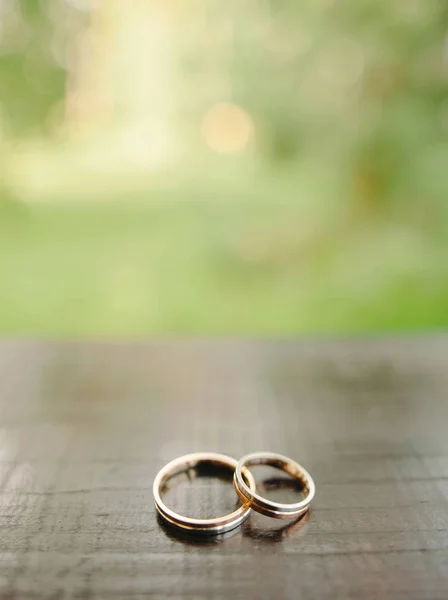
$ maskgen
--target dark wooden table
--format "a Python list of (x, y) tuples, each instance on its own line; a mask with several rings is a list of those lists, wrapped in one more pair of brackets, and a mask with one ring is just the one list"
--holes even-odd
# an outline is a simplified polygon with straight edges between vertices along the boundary
[[(3, 341), (0, 345), (0, 465), (1, 472), (0, 599), (64, 598), (327, 599), (448, 599), (448, 336), (425, 336), (394, 339), (343, 341), (157, 341), (146, 343), (108, 343)], [(254, 450), (272, 450), (289, 455), (303, 464), (315, 478), (317, 492), (311, 515), (294, 524), (255, 515), (240, 529), (222, 537), (203, 540), (182, 536), (160, 525), (153, 509), (151, 486), (156, 472), (165, 462), (181, 454), (209, 449), (237, 457)], [(167, 494), (166, 503), (193, 516), (211, 516), (230, 511), (235, 501), (231, 485), (224, 479), (179, 476)], [(269, 497), (297, 496), (278, 479), (254, 471)]]

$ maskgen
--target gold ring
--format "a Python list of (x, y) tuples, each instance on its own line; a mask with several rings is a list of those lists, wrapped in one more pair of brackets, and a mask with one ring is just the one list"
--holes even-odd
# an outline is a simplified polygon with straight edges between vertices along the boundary
[[(240, 525), (251, 513), (251, 509), (247, 501), (243, 501), (243, 505), (233, 512), (221, 517), (206, 519), (199, 519), (187, 517), (177, 513), (167, 507), (161, 498), (161, 491), (168, 480), (175, 475), (197, 467), (201, 464), (207, 464), (227, 468), (233, 473), (239, 463), (233, 458), (220, 454), (205, 452), (189, 454), (173, 460), (163, 467), (156, 476), (153, 485), (153, 492), (156, 508), (162, 518), (170, 524), (183, 530), (197, 533), (210, 534), (218, 534), (226, 532)], [(249, 490), (255, 491), (256, 487), (254, 477), (242, 468), (241, 477)]]
[[(255, 511), (267, 516), (283, 519), (297, 517), (304, 514), (309, 508), (312, 500), (315, 494), (315, 485), (313, 480), (309, 473), (299, 464), (287, 457), (279, 454), (267, 452), (259, 452), (244, 456), (239, 462), (235, 470), (234, 479), (234, 487), (239, 497), (244, 503), (248, 503)], [(247, 478), (249, 477), (248, 467), (255, 465), (267, 465), (279, 468), (301, 482), (304, 488), (305, 498), (301, 501), (296, 503), (286, 504), (270, 501), (257, 494), (255, 490), (248, 486), (244, 480), (243, 475)]]

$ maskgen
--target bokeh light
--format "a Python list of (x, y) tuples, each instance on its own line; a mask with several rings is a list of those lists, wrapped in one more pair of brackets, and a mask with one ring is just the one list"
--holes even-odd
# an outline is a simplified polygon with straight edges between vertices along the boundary
[(223, 103), (214, 104), (207, 112), (203, 118), (201, 128), (204, 139), (208, 147), (218, 153), (233, 153), (241, 150), (249, 143), (253, 130), (253, 123), (251, 117), (242, 107), (232, 103)]

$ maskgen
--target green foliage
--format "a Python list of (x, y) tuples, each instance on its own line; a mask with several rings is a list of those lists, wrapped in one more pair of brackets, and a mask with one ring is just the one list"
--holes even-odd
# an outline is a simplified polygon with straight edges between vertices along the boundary
[[(173, 123), (182, 122), (179, 131), (197, 132), (183, 141), (187, 149), (177, 165), (157, 177), (157, 186), (163, 190), (178, 185), (171, 193), (156, 192), (153, 180), (139, 193), (121, 194), (111, 182), (108, 206), (81, 205), (71, 191), (47, 205), (33, 209), (17, 200), (16, 191), (2, 183), (0, 205), (0, 330), (8, 333), (138, 335), (156, 332), (242, 332), (260, 333), (335, 332), (444, 327), (448, 326), (448, 4), (440, 0), (253, 0), (249, 2), (210, 0), (195, 10), (205, 10), (208, 30), (199, 35), (195, 16), (186, 24), (178, 60), (183, 70)], [(19, 6), (19, 16), (2, 15), (9, 28), (0, 40), (0, 104), (3, 129), (10, 140), (37, 136), (53, 144), (52, 113), (63, 100), (68, 77), (55, 49), (55, 38), (72, 43), (68, 20), (77, 31), (88, 23), (90, 15), (61, 0), (10, 2), (4, 5)], [(197, 142), (200, 118), (211, 105), (222, 100), (238, 103), (254, 118), (255, 138), (249, 149), (235, 157), (213, 157)]]

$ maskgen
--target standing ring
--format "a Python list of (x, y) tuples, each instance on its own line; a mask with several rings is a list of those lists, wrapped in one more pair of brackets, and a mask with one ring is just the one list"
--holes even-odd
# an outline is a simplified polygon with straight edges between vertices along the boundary
[[(234, 479), (234, 487), (240, 499), (245, 503), (249, 503), (254, 510), (264, 515), (281, 519), (297, 517), (304, 514), (309, 508), (315, 493), (315, 485), (311, 476), (302, 466), (285, 456), (278, 454), (267, 452), (259, 452), (244, 456), (239, 462), (235, 470)], [(243, 471), (247, 479), (249, 475), (247, 471), (249, 467), (256, 465), (267, 465), (279, 468), (301, 482), (303, 486), (305, 497), (302, 501), (296, 503), (286, 504), (270, 501), (257, 494), (244, 480), (243, 475)]]

